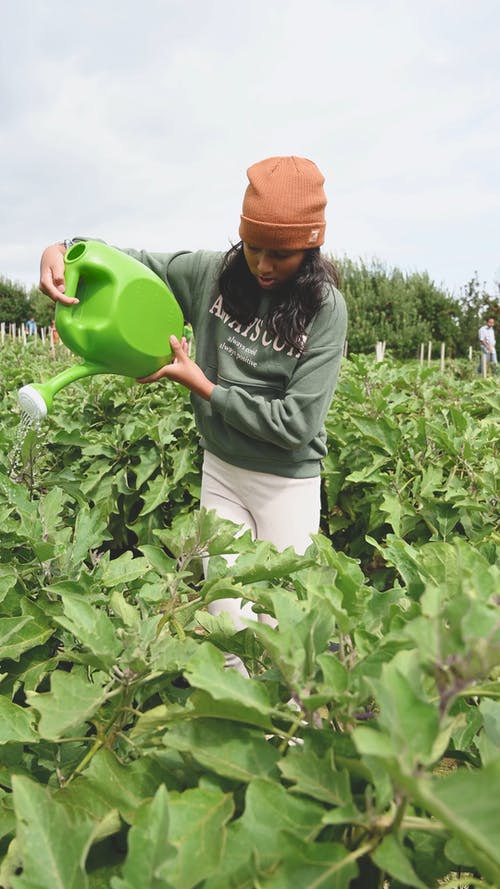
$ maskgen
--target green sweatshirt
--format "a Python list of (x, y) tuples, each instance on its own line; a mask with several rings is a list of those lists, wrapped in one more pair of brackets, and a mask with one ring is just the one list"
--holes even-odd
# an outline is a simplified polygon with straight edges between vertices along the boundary
[(332, 285), (328, 288), (323, 305), (308, 327), (305, 351), (301, 356), (279, 339), (269, 336), (265, 328), (265, 318), (273, 298), (271, 293), (263, 291), (252, 322), (242, 325), (224, 312), (217, 282), (223, 254), (204, 251), (166, 254), (126, 250), (159, 275), (173, 293), (194, 331), (196, 347), (196, 362), (215, 386), (209, 402), (192, 393), (192, 401), (202, 446), (220, 459), (242, 468), (296, 478), (313, 477), (320, 473), (322, 459), (326, 454), (324, 423), (338, 378), (346, 331), (346, 309), (343, 297)]

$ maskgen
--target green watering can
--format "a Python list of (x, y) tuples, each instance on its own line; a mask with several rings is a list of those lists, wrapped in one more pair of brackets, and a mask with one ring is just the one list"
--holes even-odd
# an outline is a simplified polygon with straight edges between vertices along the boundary
[(137, 260), (116, 249), (100, 242), (90, 240), (74, 244), (64, 256), (66, 296), (79, 298), (79, 303), (68, 305), (60, 303), (56, 305), (55, 323), (62, 342), (74, 353), (84, 359), (81, 363), (68, 368), (45, 383), (23, 386), (17, 393), (22, 410), (34, 418), (41, 418), (51, 410), (53, 397), (61, 388), (83, 377), (95, 374), (109, 373), (138, 378), (150, 375), (172, 360), (170, 336), (182, 337), (184, 330), (183, 316), (179, 306), (169, 289), (157, 275)]

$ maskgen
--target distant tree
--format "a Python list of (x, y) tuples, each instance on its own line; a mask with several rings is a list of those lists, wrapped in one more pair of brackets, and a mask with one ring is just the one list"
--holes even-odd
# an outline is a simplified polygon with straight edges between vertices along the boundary
[(26, 290), (23, 285), (11, 281), (10, 279), (0, 276), (0, 321), (19, 324), (23, 323), (30, 317), (31, 311), (31, 307)]
[(500, 322), (500, 282), (495, 282), (496, 293), (488, 294), (485, 283), (480, 282), (476, 271), (473, 276), (462, 289), (459, 299), (461, 318), (460, 324), (464, 342), (464, 349), (468, 350), (469, 346), (478, 347), (478, 329), (483, 324), (487, 317), (494, 317), (498, 326)]
[(341, 275), (341, 288), (346, 299), (349, 317), (349, 330), (348, 334), (350, 350), (357, 352), (371, 352), (377, 340), (382, 340), (396, 357), (405, 358), (416, 355), (421, 343), (446, 341), (448, 354), (458, 354), (461, 341), (460, 330), (460, 307), (451, 295), (437, 287), (426, 272), (406, 274), (396, 268), (388, 270), (383, 264), (375, 260), (369, 265), (362, 261), (355, 262), (347, 258), (334, 261)]
[(39, 327), (49, 327), (55, 311), (55, 304), (36, 287), (34, 285), (30, 290), (28, 295), (31, 307), (32, 314), (36, 322)]

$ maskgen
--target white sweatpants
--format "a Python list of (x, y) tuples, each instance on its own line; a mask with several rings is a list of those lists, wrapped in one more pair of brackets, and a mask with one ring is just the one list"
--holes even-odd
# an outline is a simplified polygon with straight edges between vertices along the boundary
[[(249, 529), (254, 538), (269, 541), (281, 551), (290, 545), (301, 555), (311, 543), (310, 534), (318, 532), (320, 516), (320, 477), (304, 478), (290, 478), (238, 468), (205, 451), (203, 465), (201, 493), (201, 505), (208, 510), (214, 509), (221, 518), (230, 520)], [(251, 604), (242, 605), (242, 599), (222, 599), (209, 604), (208, 609), (213, 615), (228, 611), (237, 630), (245, 628), (243, 617), (255, 620)], [(276, 622), (264, 615), (260, 615), (264, 622)], [(228, 557), (228, 562), (234, 561), (234, 557)]]

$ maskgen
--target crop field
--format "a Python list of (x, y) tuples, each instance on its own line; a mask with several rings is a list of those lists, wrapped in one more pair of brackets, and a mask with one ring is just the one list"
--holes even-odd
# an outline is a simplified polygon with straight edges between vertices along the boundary
[[(495, 378), (481, 379), (466, 361), (439, 367), (359, 357), (346, 359), (327, 423), (329, 454), (323, 470), (322, 529), (304, 556), (235, 534), (235, 526), (198, 509), (201, 457), (187, 392), (167, 382), (148, 387), (114, 376), (93, 377), (60, 391), (48, 419), (21, 438), (17, 391), (22, 384), (45, 380), (73, 361), (63, 348), (54, 357), (41, 343), (7, 344), (0, 351), (2, 410), (0, 448), (0, 886), (6, 889), (363, 889), (500, 887), (500, 560), (499, 491), (500, 385)], [(237, 633), (225, 615), (211, 616), (205, 607), (211, 600), (239, 596), (279, 619), (277, 630), (256, 621)], [(240, 655), (250, 672), (249, 680), (224, 666), (224, 652)], [(204, 556), (211, 557), (206, 578), (201, 565)], [(230, 568), (223, 557), (238, 555)]]

